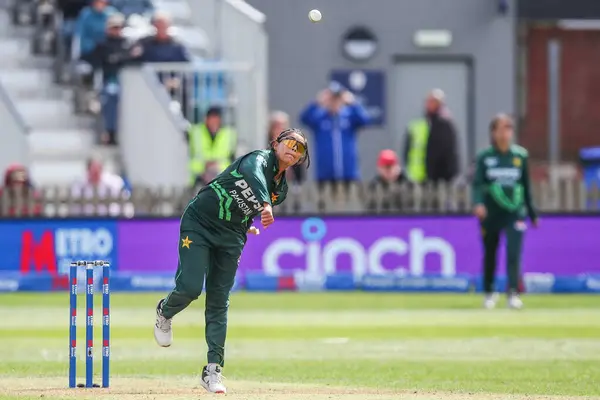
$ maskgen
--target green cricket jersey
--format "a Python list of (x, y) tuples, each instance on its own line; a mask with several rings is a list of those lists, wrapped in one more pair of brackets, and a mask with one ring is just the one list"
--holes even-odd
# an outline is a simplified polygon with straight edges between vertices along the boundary
[(263, 204), (267, 203), (274, 206), (282, 203), (287, 196), (288, 186), (284, 175), (277, 184), (274, 179), (279, 170), (277, 157), (272, 150), (256, 150), (237, 159), (211, 182), (200, 190), (195, 198), (190, 202), (190, 206), (200, 221), (215, 222), (221, 226), (225, 226), (236, 232), (245, 234), (254, 219), (264, 208)]
[(505, 154), (493, 146), (480, 152), (477, 157), (475, 176), (473, 184), (473, 204), (485, 204), (490, 219), (524, 219), (527, 215), (532, 220), (538, 218), (532, 202), (528, 164), (528, 154), (527, 149), (513, 144)]

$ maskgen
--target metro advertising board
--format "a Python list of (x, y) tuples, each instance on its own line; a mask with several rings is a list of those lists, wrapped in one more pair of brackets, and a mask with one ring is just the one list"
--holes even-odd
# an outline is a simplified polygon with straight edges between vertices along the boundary
[(35, 220), (26, 219), (0, 222), (0, 271), (20, 272), (24, 274), (44, 272), (58, 275), (68, 273), (68, 268), (71, 261), (82, 260), (106, 260), (113, 263), (117, 258), (117, 225), (116, 221), (89, 220), (85, 221), (71, 220)]
[[(246, 248), (242, 256), (238, 273), (238, 282), (242, 284), (258, 276), (294, 278), (297, 286), (300, 281), (323, 281), (328, 277), (339, 275), (349, 276), (356, 281), (373, 276), (416, 277), (435, 276), (445, 278), (480, 275), (482, 254), (478, 225), (472, 217), (331, 217), (327, 218), (276, 218), (276, 223), (256, 236), (249, 235)], [(0, 273), (45, 274), (61, 277), (72, 260), (109, 260), (116, 275), (132, 276), (138, 286), (159, 282), (161, 289), (170, 287), (177, 264), (179, 221), (175, 219), (151, 220), (25, 220), (0, 222)], [(525, 239), (522, 272), (557, 276), (600, 275), (600, 217), (556, 217), (545, 217), (539, 230), (529, 229)], [(504, 253), (501, 249), (499, 253), (499, 273), (503, 273), (505, 268)], [(276, 279), (274, 286), (294, 286), (294, 281)]]

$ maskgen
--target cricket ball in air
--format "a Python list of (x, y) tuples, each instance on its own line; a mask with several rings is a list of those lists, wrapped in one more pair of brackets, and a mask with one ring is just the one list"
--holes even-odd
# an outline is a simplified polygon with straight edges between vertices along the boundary
[(316, 9), (314, 9), (310, 11), (308, 17), (309, 15), (309, 20), (314, 23), (314, 22), (318, 22), (322, 19), (322, 15), (320, 11)]

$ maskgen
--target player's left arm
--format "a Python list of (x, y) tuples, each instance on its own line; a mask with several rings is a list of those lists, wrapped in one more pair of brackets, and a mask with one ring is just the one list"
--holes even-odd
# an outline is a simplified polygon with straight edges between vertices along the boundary
[(529, 162), (528, 155), (524, 154), (522, 161), (522, 170), (521, 183), (523, 187), (524, 193), (524, 200), (530, 220), (535, 223), (537, 222), (537, 212), (533, 203), (529, 170)]
[(472, 182), (472, 188), (471, 192), (472, 196), (472, 203), (476, 206), (484, 204), (484, 196), (486, 188), (485, 167), (483, 160), (483, 155), (479, 154), (476, 159), (475, 163), (475, 167), (474, 176)]

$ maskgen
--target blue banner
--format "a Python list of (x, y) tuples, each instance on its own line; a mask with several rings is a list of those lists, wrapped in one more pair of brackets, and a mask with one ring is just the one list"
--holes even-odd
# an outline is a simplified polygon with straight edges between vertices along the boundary
[(0, 263), (0, 273), (7, 272), (20, 272), (21, 274), (46, 273), (57, 275), (67, 274), (70, 262), (80, 260), (102, 260), (111, 262), (112, 269), (117, 271), (117, 222), (109, 220), (24, 220), (4, 221), (0, 224), (0, 251), (2, 255)]

